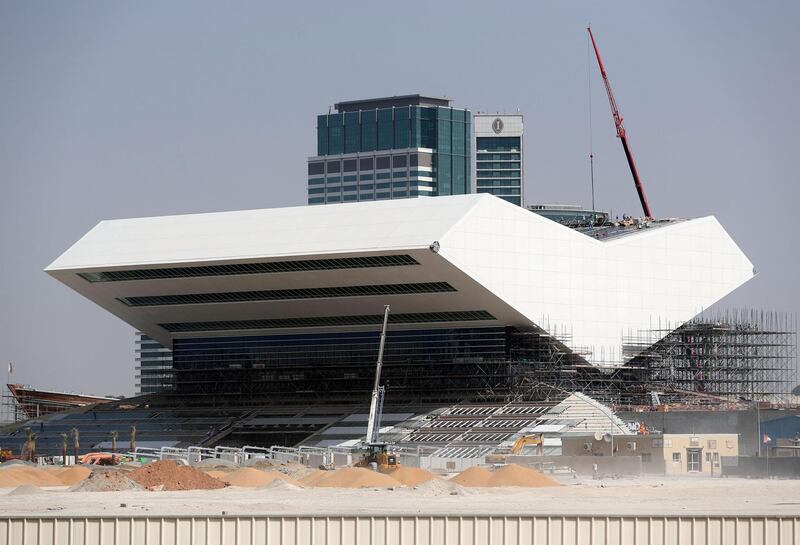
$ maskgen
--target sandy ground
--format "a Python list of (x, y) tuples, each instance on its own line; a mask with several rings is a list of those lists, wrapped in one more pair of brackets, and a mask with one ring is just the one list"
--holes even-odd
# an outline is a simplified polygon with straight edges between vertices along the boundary
[(46, 493), (7, 495), (12, 489), (0, 489), (0, 516), (143, 516), (296, 515), (459, 515), (482, 514), (513, 515), (553, 514), (582, 515), (781, 515), (800, 516), (800, 480), (764, 480), (654, 477), (650, 478), (601, 480), (564, 478), (562, 487), (528, 489), (514, 488), (470, 488), (461, 495), (400, 487), (393, 490), (313, 488), (300, 489), (268, 488), (257, 489), (232, 487), (221, 490), (158, 492), (139, 491), (117, 492), (67, 492), (64, 487), (50, 487)]

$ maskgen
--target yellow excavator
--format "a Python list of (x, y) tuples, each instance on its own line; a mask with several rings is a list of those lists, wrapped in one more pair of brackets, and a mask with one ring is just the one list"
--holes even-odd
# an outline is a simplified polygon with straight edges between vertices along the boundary
[(524, 435), (519, 437), (514, 443), (508, 453), (501, 453), (491, 454), (486, 457), (487, 463), (496, 464), (501, 464), (506, 463), (507, 456), (512, 455), (520, 455), (526, 446), (537, 446), (536, 455), (541, 456), (543, 455), (544, 438), (543, 434), (537, 434), (533, 435)]
[(544, 439), (542, 434), (538, 434), (534, 435), (527, 435), (519, 437), (512, 446), (511, 450), (511, 454), (516, 455), (521, 454), (525, 446), (536, 446), (537, 450), (536, 454), (540, 457), (543, 453)]

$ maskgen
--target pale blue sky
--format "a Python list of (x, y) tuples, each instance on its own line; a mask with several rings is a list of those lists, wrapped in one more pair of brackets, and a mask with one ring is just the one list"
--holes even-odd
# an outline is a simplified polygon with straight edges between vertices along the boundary
[[(586, 23), (592, 22), (622, 113), (651, 205), (657, 216), (716, 215), (755, 264), (761, 275), (721, 302), (721, 307), (753, 307), (795, 312), (799, 309), (797, 236), (800, 66), (797, 41), (800, 7), (798, 2), (418, 2), (222, 3), (196, 2), (0, 2), (0, 361), (15, 361), (15, 380), (58, 389), (125, 394), (133, 393), (133, 329), (41, 272), (46, 265), (102, 219), (305, 204), (305, 158), (315, 152), (315, 116), (339, 100), (420, 92), (452, 97), (456, 106), (485, 111), (524, 112), (525, 116), (527, 202), (589, 203)], [(618, 212), (638, 213), (638, 203), (597, 72), (592, 63), (592, 92), (598, 206)]]

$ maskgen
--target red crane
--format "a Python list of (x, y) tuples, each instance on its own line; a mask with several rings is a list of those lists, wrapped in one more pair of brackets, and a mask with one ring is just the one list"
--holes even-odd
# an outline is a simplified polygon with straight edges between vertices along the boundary
[(610, 104), (616, 128), (617, 136), (621, 140), (628, 163), (645, 217), (649, 218), (653, 217), (640, 179), (637, 171), (633, 156), (628, 143), (625, 129), (623, 125), (623, 119), (620, 113), (603, 64), (594, 38), (590, 27), (587, 29), (593, 46)]

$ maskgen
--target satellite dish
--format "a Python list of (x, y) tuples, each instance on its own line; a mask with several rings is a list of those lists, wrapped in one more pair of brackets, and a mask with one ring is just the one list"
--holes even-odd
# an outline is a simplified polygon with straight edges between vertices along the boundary
[(602, 438), (605, 442), (610, 443), (612, 440), (612, 435), (609, 433), (605, 433)]
[(598, 431), (597, 430), (594, 434), (594, 438), (596, 441), (600, 441), (603, 440), (603, 436), (602, 432)]

